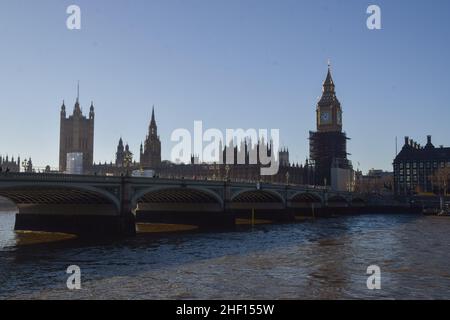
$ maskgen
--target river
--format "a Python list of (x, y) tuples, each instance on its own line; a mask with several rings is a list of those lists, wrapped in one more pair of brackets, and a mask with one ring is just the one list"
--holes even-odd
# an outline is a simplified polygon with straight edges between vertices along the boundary
[[(450, 218), (387, 214), (338, 217), (290, 224), (261, 225), (254, 228), (241, 228), (235, 231), (209, 233), (194, 231), (157, 234), (139, 234), (134, 238), (96, 243), (86, 243), (76, 239), (66, 239), (60, 235), (30, 235), (17, 234), (13, 231), (14, 213), (0, 213), (0, 299), (442, 299), (450, 299)], [(81, 268), (82, 290), (69, 291), (66, 286), (66, 268), (71, 265), (77, 265)], [(372, 264), (381, 268), (381, 290), (367, 289), (367, 268)]]

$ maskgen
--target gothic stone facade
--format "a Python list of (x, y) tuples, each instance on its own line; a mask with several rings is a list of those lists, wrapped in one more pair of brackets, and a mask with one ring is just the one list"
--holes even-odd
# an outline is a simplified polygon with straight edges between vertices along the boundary
[(330, 68), (328, 68), (327, 77), (323, 84), (323, 91), (322, 96), (317, 105), (316, 112), (316, 121), (317, 131), (310, 133), (310, 158), (315, 167), (315, 185), (331, 185), (331, 168), (350, 169), (351, 164), (347, 159), (346, 143), (347, 139), (346, 135), (342, 130), (342, 110), (341, 105), (336, 95), (334, 82), (332, 78)]
[[(230, 145), (226, 147), (220, 147), (223, 151), (220, 156), (220, 163), (199, 163), (193, 155), (191, 158), (191, 162), (186, 164), (176, 164), (169, 161), (161, 161), (161, 143), (158, 135), (154, 109), (153, 108), (148, 134), (144, 143), (141, 147), (140, 154), (140, 163), (133, 161), (132, 154), (127, 144), (124, 148), (123, 139), (120, 139), (117, 148), (115, 163), (94, 164), (92, 171), (93, 174), (105, 175), (122, 175), (129, 174), (135, 170), (154, 169), (156, 177), (165, 178), (181, 178), (203, 180), (224, 180), (228, 178), (233, 181), (246, 181), (279, 183), (306, 184), (313, 184), (314, 168), (309, 165), (307, 160), (305, 165), (291, 164), (289, 158), (289, 150), (285, 149), (279, 151), (279, 157), (278, 159), (280, 167), (277, 175), (267, 176), (261, 176), (261, 170), (262, 166), (258, 158), (256, 165), (250, 163), (250, 152), (257, 152), (259, 155), (259, 146), (263, 141), (255, 145), (246, 142), (239, 149)], [(227, 164), (227, 150), (230, 150), (233, 158), (233, 164)], [(267, 156), (271, 158), (272, 152), (270, 145), (266, 144)], [(239, 165), (237, 159), (241, 157), (245, 161)]]
[(140, 151), (140, 163), (141, 167), (148, 169), (155, 169), (161, 166), (161, 142), (159, 137), (157, 133), (157, 127), (155, 118), (154, 107), (152, 113), (152, 117), (150, 122), (149, 131), (145, 141), (144, 145), (141, 144)]
[(91, 103), (89, 115), (88, 117), (83, 116), (79, 101), (77, 97), (72, 116), (66, 117), (66, 108), (64, 102), (61, 108), (60, 119), (60, 141), (59, 164), (59, 168), (60, 172), (66, 172), (67, 156), (68, 153), (83, 153), (83, 172), (88, 173), (91, 171), (93, 163), (94, 143), (94, 116), (95, 118), (93, 102)]

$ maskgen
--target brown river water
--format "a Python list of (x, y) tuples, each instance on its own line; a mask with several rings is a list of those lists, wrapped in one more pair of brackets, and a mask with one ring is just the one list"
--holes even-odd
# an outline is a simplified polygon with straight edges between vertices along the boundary
[[(135, 238), (89, 243), (60, 234), (17, 233), (13, 231), (15, 217), (13, 213), (0, 212), (0, 299), (450, 299), (450, 218), (390, 214), (350, 216), (306, 221), (292, 224), (262, 224), (253, 228), (241, 227), (234, 231), (209, 233), (187, 229), (182, 232), (140, 233)], [(81, 267), (82, 290), (68, 291), (66, 270), (71, 264)], [(372, 264), (381, 268), (381, 290), (367, 289), (367, 268)]]

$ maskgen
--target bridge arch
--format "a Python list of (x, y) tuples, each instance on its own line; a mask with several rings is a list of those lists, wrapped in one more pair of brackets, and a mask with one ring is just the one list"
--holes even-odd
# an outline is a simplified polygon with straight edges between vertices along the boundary
[(340, 195), (331, 195), (327, 200), (329, 206), (348, 206), (349, 204), (349, 202), (344, 196)]
[(240, 202), (241, 203), (280, 203), (284, 204), (285, 200), (281, 194), (276, 191), (267, 189), (263, 190), (253, 189), (245, 189), (239, 191), (232, 195), (231, 200), (232, 203)]
[(131, 204), (132, 204), (132, 208), (136, 208), (139, 202), (150, 203), (201, 203), (218, 204), (222, 208), (224, 200), (215, 192), (206, 188), (191, 186), (186, 187), (172, 186), (164, 186), (162, 187), (151, 187), (139, 191), (133, 196)]
[(300, 191), (291, 196), (289, 200), (292, 202), (299, 203), (323, 203), (323, 199), (321, 195), (317, 194), (318, 193)]
[(367, 202), (364, 198), (360, 197), (354, 197), (356, 198), (352, 198), (350, 202), (352, 206), (365, 206)]
[(19, 208), (24, 205), (87, 205), (91, 204), (100, 205), (111, 205), (119, 214), (120, 210), (120, 199), (113, 194), (107, 191), (93, 186), (77, 185), (73, 184), (69, 185), (51, 184), (41, 184), (38, 186), (31, 184), (13, 184), (0, 187), (0, 196), (9, 200), (16, 204)]

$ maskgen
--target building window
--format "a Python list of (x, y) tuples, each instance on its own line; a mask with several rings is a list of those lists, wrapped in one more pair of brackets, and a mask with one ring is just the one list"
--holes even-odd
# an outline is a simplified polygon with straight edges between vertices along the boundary
[(404, 174), (404, 170), (400, 170), (400, 175), (403, 175)]
[(427, 168), (430, 168), (430, 162), (427, 162), (426, 165)]
[(413, 164), (413, 168), (417, 168), (417, 163), (415, 161)]
[(419, 166), (421, 167), (419, 168), (423, 168), (424, 166), (423, 162), (420, 162)]
[(437, 162), (434, 162), (433, 164), (433, 168), (437, 168)]
[(406, 164), (406, 168), (409, 169), (410, 168), (410, 164), (408, 161)]
[(403, 169), (403, 163), (400, 163), (399, 165), (400, 169)]

